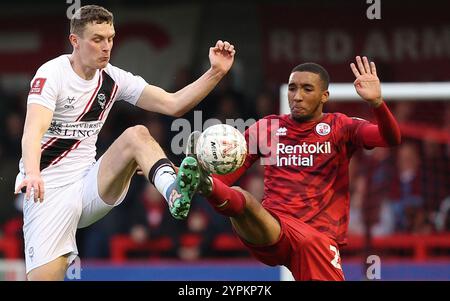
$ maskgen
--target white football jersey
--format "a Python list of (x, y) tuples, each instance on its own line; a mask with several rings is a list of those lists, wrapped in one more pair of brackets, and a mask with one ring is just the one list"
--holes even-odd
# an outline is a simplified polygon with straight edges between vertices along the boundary
[[(77, 181), (84, 177), (90, 168), (95, 162), (97, 137), (113, 105), (116, 100), (124, 100), (135, 105), (143, 90), (147, 84), (145, 80), (110, 64), (104, 69), (98, 70), (92, 80), (84, 80), (75, 73), (69, 61), (69, 55), (63, 55), (45, 63), (40, 67), (32, 80), (27, 104), (35, 103), (42, 105), (53, 111), (53, 118), (49, 128), (44, 135), (41, 141), (41, 155), (40, 170), (46, 188), (60, 187)], [(21, 182), (25, 175), (22, 158), (19, 164), (19, 172), (16, 182), (16, 186)]]

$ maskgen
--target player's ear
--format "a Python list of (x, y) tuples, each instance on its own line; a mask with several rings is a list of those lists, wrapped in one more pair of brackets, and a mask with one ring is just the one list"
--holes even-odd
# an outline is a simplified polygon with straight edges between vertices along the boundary
[(75, 34), (71, 33), (69, 36), (69, 40), (74, 49), (78, 49), (79, 47), (79, 43), (78, 36)]
[(326, 91), (323, 91), (321, 99), (321, 103), (324, 104), (328, 101), (329, 97), (329, 90), (324, 90)]

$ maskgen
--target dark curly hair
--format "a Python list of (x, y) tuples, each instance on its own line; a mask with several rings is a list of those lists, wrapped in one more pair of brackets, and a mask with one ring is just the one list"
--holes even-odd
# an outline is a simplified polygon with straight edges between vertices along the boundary
[(321, 65), (314, 63), (307, 62), (309, 63), (304, 63), (297, 66), (292, 69), (291, 73), (296, 72), (310, 72), (316, 74), (318, 74), (322, 82), (322, 86), (323, 90), (327, 90), (329, 85), (330, 78), (328, 72)]

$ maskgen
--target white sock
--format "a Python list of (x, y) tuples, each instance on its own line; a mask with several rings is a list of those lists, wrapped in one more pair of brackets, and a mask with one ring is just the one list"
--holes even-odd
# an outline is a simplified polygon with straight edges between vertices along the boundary
[(175, 182), (176, 176), (176, 175), (175, 171), (172, 166), (166, 165), (161, 165), (157, 170), (155, 174), (154, 180), (154, 184), (158, 191), (163, 195), (166, 200), (167, 201), (168, 201), (167, 196), (166, 194), (169, 187)]

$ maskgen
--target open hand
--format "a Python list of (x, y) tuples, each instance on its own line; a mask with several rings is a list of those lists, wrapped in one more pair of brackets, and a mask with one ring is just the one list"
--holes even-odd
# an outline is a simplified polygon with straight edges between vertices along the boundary
[(381, 86), (379, 78), (377, 76), (376, 67), (374, 62), (369, 62), (366, 56), (361, 57), (357, 55), (356, 60), (356, 66), (354, 62), (350, 64), (351, 69), (356, 78), (354, 85), (357, 93), (365, 100), (371, 104), (376, 107), (380, 105), (382, 101), (381, 92)]

